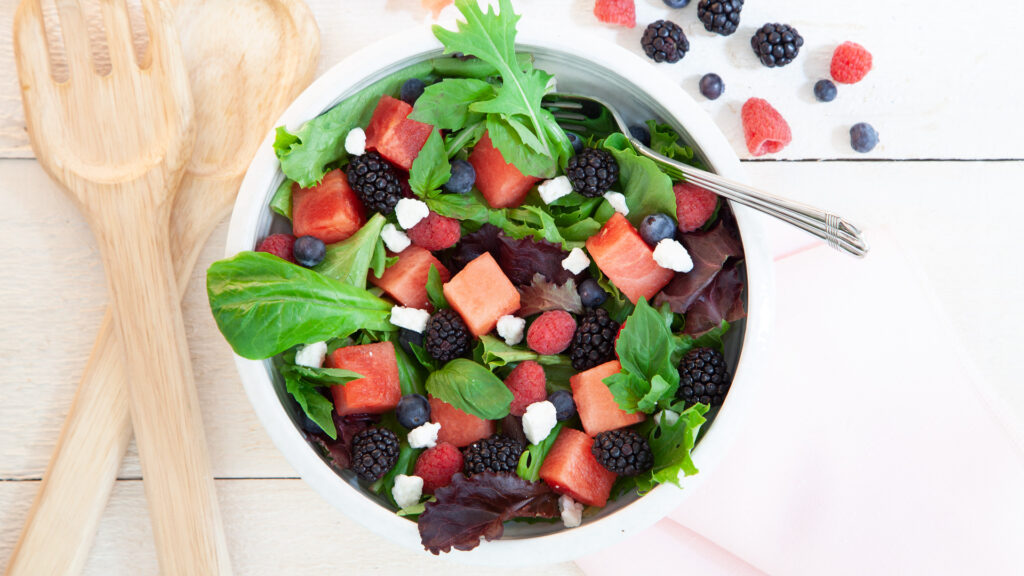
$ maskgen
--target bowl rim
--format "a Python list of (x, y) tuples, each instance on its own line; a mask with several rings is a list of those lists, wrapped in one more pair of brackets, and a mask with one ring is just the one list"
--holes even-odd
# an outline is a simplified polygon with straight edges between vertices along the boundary
[[(486, 542), (469, 553), (449, 554), (444, 557), (466, 564), (493, 566), (522, 566), (572, 560), (599, 550), (653, 525), (695, 492), (735, 440), (749, 410), (758, 378), (746, 376), (765, 367), (769, 328), (773, 322), (774, 282), (773, 264), (758, 214), (750, 209), (731, 203), (744, 243), (748, 295), (746, 328), (734, 382), (742, 382), (743, 394), (732, 393), (692, 455), (701, 473), (685, 478), (683, 490), (664, 484), (609, 516), (576, 528), (534, 537)], [(717, 173), (738, 181), (747, 180), (738, 157), (720, 130), (689, 95), (645, 60), (614, 43), (542, 23), (520, 21), (516, 50), (540, 49), (559, 52), (592, 61), (612, 71), (644, 91), (684, 127)], [(297, 473), (325, 500), (375, 533), (429, 556), (421, 544), (416, 524), (387, 510), (337, 475), (310, 446), (292, 422), (275, 391), (263, 361), (249, 360), (234, 354), (236, 366), (250, 403), (271, 439)], [(332, 105), (340, 95), (383, 69), (442, 47), (428, 28), (398, 33), (367, 46), (335, 64), (301, 93), (274, 124), (294, 130)], [(260, 146), (244, 177), (230, 221), (224, 257), (252, 249), (270, 191), (280, 182), (279, 163), (273, 151), (274, 129)]]

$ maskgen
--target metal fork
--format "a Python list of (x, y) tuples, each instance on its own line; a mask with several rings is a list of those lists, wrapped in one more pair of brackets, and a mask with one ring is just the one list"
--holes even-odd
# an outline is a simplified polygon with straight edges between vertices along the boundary
[(753, 208), (797, 227), (823, 240), (832, 248), (861, 258), (868, 252), (869, 247), (858, 227), (837, 215), (805, 204), (779, 197), (746, 185), (666, 157), (644, 145), (630, 134), (627, 124), (613, 106), (597, 98), (572, 94), (555, 93), (547, 95), (542, 106), (551, 111), (561, 128), (587, 135), (606, 136), (613, 132), (621, 132), (641, 155), (681, 175), (689, 182), (743, 205)]

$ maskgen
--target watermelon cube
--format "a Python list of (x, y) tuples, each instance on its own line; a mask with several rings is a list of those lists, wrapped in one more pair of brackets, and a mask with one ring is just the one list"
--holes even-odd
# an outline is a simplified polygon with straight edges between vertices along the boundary
[(405, 102), (384, 94), (380, 99), (366, 130), (366, 147), (370, 150), (375, 150), (392, 163), (406, 171), (410, 170), (415, 159), (433, 130), (433, 126), (410, 119), (407, 117), (412, 111), (412, 106)]
[(473, 149), (468, 159), (475, 169), (476, 175), (475, 185), (492, 208), (499, 209), (519, 206), (524, 200), (531, 189), (540, 179), (522, 174), (514, 165), (505, 161), (499, 150), (493, 146), (488, 134), (485, 134)]
[(468, 264), (448, 282), (443, 285), (443, 291), (447, 301), (461, 316), (472, 333), (476, 336), (487, 334), (494, 329), (499, 318), (514, 312), (520, 308), (520, 294), (501, 269), (490, 253), (486, 252)]
[(570, 428), (563, 428), (543, 462), (539, 472), (540, 478), (556, 492), (570, 496), (574, 500), (590, 506), (602, 507), (606, 504), (617, 475), (603, 467), (592, 454), (591, 450), (593, 439), (583, 432)]
[(403, 306), (424, 309), (430, 308), (426, 287), (431, 265), (436, 267), (443, 283), (450, 278), (450, 273), (431, 252), (418, 246), (413, 245), (398, 254), (398, 262), (387, 268), (380, 278), (376, 278), (371, 272), (369, 279), (371, 283), (381, 288)]
[(611, 361), (577, 374), (569, 379), (577, 409), (584, 429), (589, 436), (594, 436), (602, 432), (621, 428), (642, 422), (646, 417), (642, 412), (630, 414), (620, 408), (608, 386), (602, 380), (618, 372), (622, 369), (619, 361)]
[(637, 231), (621, 213), (615, 213), (596, 235), (589, 238), (586, 242), (586, 248), (596, 265), (627, 298), (635, 304), (643, 297), (649, 301), (673, 279), (675, 272), (658, 265), (654, 259), (653, 252)]
[(313, 236), (328, 244), (334, 243), (347, 239), (358, 231), (366, 222), (365, 208), (349, 185), (346, 176), (341, 170), (337, 169), (327, 173), (319, 184), (309, 188), (300, 188), (297, 183), (293, 185), (292, 206), (293, 232), (295, 236)]
[(365, 376), (342, 385), (336, 385), (331, 387), (336, 413), (341, 416), (358, 413), (380, 414), (394, 409), (402, 396), (397, 363), (394, 348), (391, 342), (377, 343), (339, 348), (331, 354), (328, 363), (330, 367), (349, 370)]
[(467, 446), (478, 440), (486, 438), (495, 432), (495, 421), (486, 420), (462, 411), (447, 403), (435, 397), (430, 397), (429, 401), (431, 409), (431, 422), (440, 423), (441, 427), (438, 433), (438, 442), (447, 442), (457, 447)]

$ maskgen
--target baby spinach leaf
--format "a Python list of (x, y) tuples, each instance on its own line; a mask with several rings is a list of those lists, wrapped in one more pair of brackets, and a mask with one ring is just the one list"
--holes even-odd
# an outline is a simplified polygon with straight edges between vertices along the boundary
[(410, 188), (421, 198), (438, 189), (447, 182), (451, 174), (450, 166), (440, 133), (435, 129), (431, 133), (411, 166), (409, 177)]
[(294, 181), (286, 178), (279, 186), (272, 198), (270, 204), (270, 208), (276, 213), (286, 218), (291, 219), (292, 203), (292, 188)]
[(494, 85), (482, 80), (470, 78), (449, 78), (429, 86), (417, 100), (410, 118), (431, 125), (440, 130), (459, 130), (484, 118), (482, 114), (469, 112), (470, 105), (477, 101), (493, 97)]
[(539, 444), (530, 444), (523, 452), (519, 461), (516, 472), (519, 477), (530, 482), (535, 482), (539, 480), (540, 469), (543, 462), (557, 438), (564, 424), (559, 421), (551, 431), (547, 437)]
[(500, 379), (485, 367), (470, 360), (460, 358), (450, 361), (441, 369), (432, 373), (427, 379), (426, 388), (429, 393), (460, 410), (484, 419), (493, 420), (502, 418), (508, 414), (513, 395)]
[(676, 202), (671, 179), (661, 171), (653, 161), (637, 154), (624, 135), (617, 133), (607, 137), (602, 146), (612, 154), (619, 166), (619, 177), (629, 210), (628, 218), (633, 225), (638, 227), (643, 218), (654, 213), (663, 213), (676, 219)]
[(398, 339), (396, 334), (391, 340), (395, 350), (396, 361), (398, 366), (401, 391), (403, 395), (413, 394), (414, 393), (424, 395), (426, 394), (425, 390), (426, 372), (417, 362), (413, 361), (397, 341)]
[(266, 253), (243, 252), (235, 256), (212, 264), (207, 273), (207, 289), (210, 305), (218, 328), (238, 355), (251, 359), (268, 358), (296, 345), (347, 336), (360, 329), (392, 331), (396, 328), (388, 321), (391, 304), (359, 287), (348, 285), (311, 270), (303, 268)]
[(305, 414), (314, 422), (332, 439), (337, 439), (337, 431), (333, 418), (334, 404), (317, 390), (317, 386), (306, 381), (296, 373), (289, 371), (281, 371), (285, 381), (286, 390), (296, 401)]
[(429, 301), (436, 311), (444, 308), (448, 308), (449, 306), (443, 292), (443, 284), (441, 280), (439, 272), (434, 264), (431, 264), (428, 274), (428, 278), (426, 286)]
[(380, 250), (380, 257), (386, 256), (383, 252), (383, 244), (379, 236), (386, 220), (381, 214), (375, 214), (361, 229), (348, 239), (327, 246), (325, 259), (313, 269), (326, 276), (359, 288), (365, 288), (368, 272), (373, 266), (375, 275), (379, 278), (376, 268), (378, 257), (378, 245)]

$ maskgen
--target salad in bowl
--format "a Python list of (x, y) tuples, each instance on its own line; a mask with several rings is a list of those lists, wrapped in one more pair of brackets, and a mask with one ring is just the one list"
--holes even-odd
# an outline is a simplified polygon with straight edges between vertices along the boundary
[[(528, 524), (530, 536), (577, 528), (666, 484), (677, 485), (698, 472), (690, 454), (729, 393), (743, 325), (746, 277), (743, 243), (730, 205), (643, 157), (600, 111), (585, 111), (571, 124), (560, 124), (545, 105), (553, 97), (557, 78), (536, 67), (532, 54), (516, 52), (516, 17), (508, 0), (484, 13), (474, 1), (455, 1), (465, 20), (454, 30), (433, 29), (446, 54), (413, 62), (355, 92), (296, 129), (278, 128), (273, 146), (284, 180), (263, 207), (274, 215), (267, 234), (241, 252), (213, 264), (206, 275), (209, 300), (218, 328), (239, 357), (267, 362), (295, 427), (330, 470), (406, 523), (415, 523), (422, 547), (435, 554), (472, 548)], [(701, 159), (672, 126), (652, 118), (630, 130), (646, 145), (667, 156), (700, 166)]]

